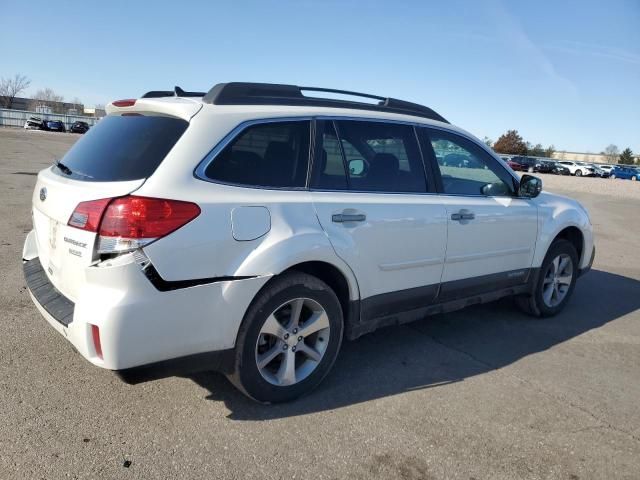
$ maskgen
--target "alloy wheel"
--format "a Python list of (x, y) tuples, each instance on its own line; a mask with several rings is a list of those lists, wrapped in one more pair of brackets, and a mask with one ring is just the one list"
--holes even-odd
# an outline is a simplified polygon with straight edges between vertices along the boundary
[(571, 257), (567, 254), (563, 253), (554, 258), (548, 266), (544, 276), (542, 287), (542, 294), (543, 300), (547, 307), (553, 308), (560, 304), (565, 298), (571, 286), (573, 275), (573, 263)]
[(317, 301), (307, 298), (296, 298), (285, 303), (277, 308), (268, 316), (261, 329), (256, 343), (255, 356), (256, 364), (260, 373), (265, 380), (274, 385), (281, 386), (288, 386), (293, 385), (305, 379), (315, 370), (322, 360), (329, 343), (330, 329), (330, 322), (326, 311)]

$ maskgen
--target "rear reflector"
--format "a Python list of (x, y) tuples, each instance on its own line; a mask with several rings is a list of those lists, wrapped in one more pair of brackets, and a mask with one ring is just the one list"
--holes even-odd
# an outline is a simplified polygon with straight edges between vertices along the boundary
[(197, 204), (175, 200), (135, 196), (131, 195), (113, 199), (103, 199), (80, 203), (70, 217), (68, 225), (85, 230), (99, 233), (98, 253), (121, 253), (134, 250), (169, 234), (188, 223), (199, 215), (201, 210)]
[(103, 359), (103, 355), (101, 345), (99, 327), (95, 325), (91, 325), (92, 337), (95, 352), (97, 356), (101, 359)]
[(136, 99), (122, 99), (124, 100), (119, 100), (112, 102), (113, 105), (117, 107), (130, 107), (135, 105), (136, 101)]

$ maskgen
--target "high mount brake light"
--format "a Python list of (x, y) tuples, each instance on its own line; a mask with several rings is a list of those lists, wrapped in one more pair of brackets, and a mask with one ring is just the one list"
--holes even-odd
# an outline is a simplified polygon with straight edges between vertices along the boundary
[(201, 210), (197, 204), (175, 200), (144, 197), (130, 195), (123, 197), (108, 199), (103, 199), (80, 203), (70, 217), (68, 225), (92, 232), (97, 232), (99, 236), (98, 247), (98, 253), (122, 253), (134, 250), (167, 235), (180, 228), (198, 216)]
[(121, 100), (113, 101), (112, 104), (117, 107), (130, 107), (135, 105), (137, 99), (125, 99)]

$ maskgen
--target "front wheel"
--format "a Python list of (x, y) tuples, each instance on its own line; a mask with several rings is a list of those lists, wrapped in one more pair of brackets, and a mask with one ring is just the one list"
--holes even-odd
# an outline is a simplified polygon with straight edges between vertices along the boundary
[(575, 175), (579, 177), (582, 176), (582, 171), (580, 170), (576, 170)]
[(294, 272), (275, 279), (260, 292), (247, 311), (237, 337), (234, 373), (228, 377), (244, 394), (260, 402), (271, 403), (289, 401), (309, 392), (319, 384), (329, 372), (338, 354), (343, 336), (343, 312), (337, 296), (327, 284), (315, 277), (302, 273)]
[(532, 167), (530, 167), (527, 169), (528, 173), (532, 173), (534, 172), (534, 168)]
[(564, 308), (573, 291), (577, 277), (579, 259), (575, 248), (571, 242), (563, 239), (553, 241), (541, 266), (538, 278), (531, 295), (516, 297), (517, 304), (524, 312), (536, 316), (549, 317), (557, 314)]
[(631, 178), (632, 181), (637, 181), (637, 177), (634, 176), (632, 177)]
[(616, 178), (615, 174), (611, 174), (610, 177), (611, 179), (615, 179)]

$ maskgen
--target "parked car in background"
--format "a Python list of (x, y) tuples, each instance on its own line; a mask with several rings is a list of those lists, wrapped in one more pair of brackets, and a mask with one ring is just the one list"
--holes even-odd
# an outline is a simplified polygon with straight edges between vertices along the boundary
[(32, 116), (27, 119), (23, 128), (26, 129), (38, 129), (38, 130), (43, 128), (43, 122), (41, 118)]
[(565, 166), (556, 161), (552, 162), (553, 168), (552, 173), (558, 175), (569, 175), (571, 174), (569, 169)]
[(580, 176), (585, 176), (594, 175), (594, 169), (583, 164), (578, 163), (573, 161), (567, 161), (563, 160), (559, 162), (559, 163), (569, 169), (571, 175)]
[(598, 165), (594, 164), (591, 164), (587, 166), (591, 166), (594, 170), (595, 176), (602, 178), (607, 178), (610, 176), (610, 172), (602, 168)]
[(521, 156), (514, 156), (511, 160), (516, 162), (526, 167), (526, 171), (530, 173), (536, 172), (547, 173), (552, 173), (553, 168), (550, 162), (544, 161), (538, 158), (533, 157)]
[(72, 133), (77, 133), (82, 134), (86, 133), (89, 129), (90, 128), (87, 122), (81, 121), (75, 121), (71, 126), (69, 130)]
[(66, 132), (66, 128), (64, 124), (64, 122), (57, 120), (45, 120), (43, 123), (43, 130), (52, 131), (62, 132)]
[(616, 166), (614, 165), (598, 165), (599, 168), (603, 170), (609, 174), (611, 174), (611, 170)]
[(636, 168), (630, 166), (626, 166), (616, 165), (611, 171), (610, 177), (613, 179), (617, 178), (622, 179), (629, 179), (633, 181), (640, 180), (640, 171)]
[(527, 166), (517, 162), (517, 161), (509, 159), (510, 160), (506, 160), (507, 166), (508, 164), (510, 168), (515, 171), (528, 171), (528, 167)]

